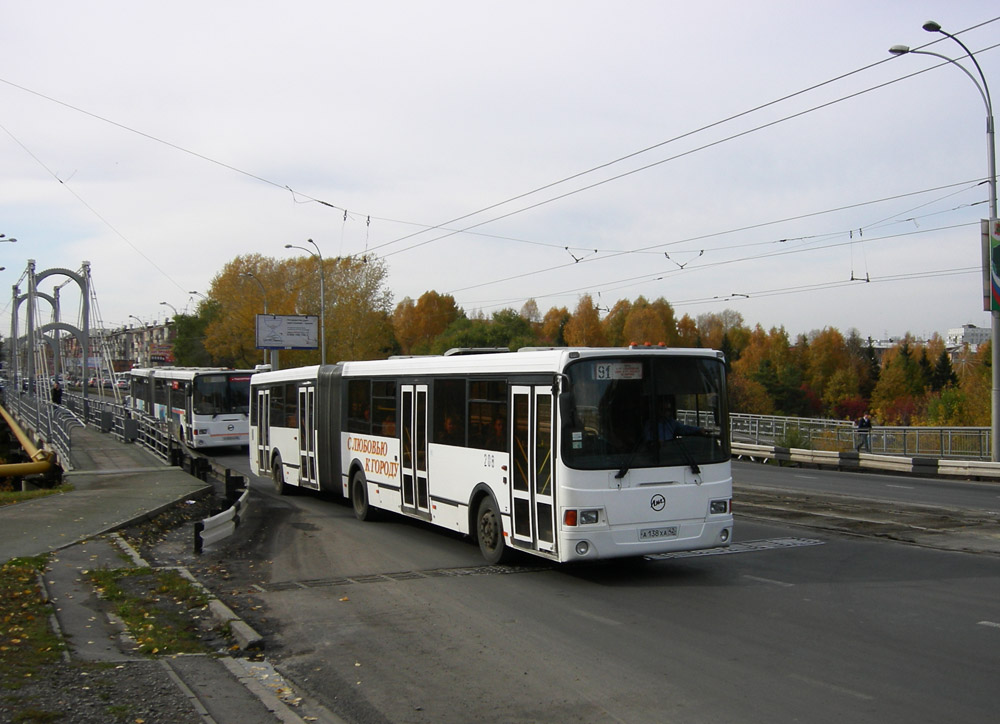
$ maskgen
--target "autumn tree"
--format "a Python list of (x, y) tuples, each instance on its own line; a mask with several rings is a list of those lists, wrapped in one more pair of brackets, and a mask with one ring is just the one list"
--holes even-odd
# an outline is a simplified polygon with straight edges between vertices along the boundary
[[(214, 361), (227, 360), (233, 367), (248, 367), (260, 362), (262, 354), (256, 348), (256, 315), (262, 313), (264, 308), (263, 298), (252, 279), (247, 275), (252, 274), (267, 288), (271, 280), (263, 270), (273, 265), (273, 260), (267, 260), (258, 253), (239, 257), (227, 263), (212, 279), (207, 300), (200, 303), (199, 308), (214, 307), (210, 319), (204, 327), (204, 347)], [(284, 297), (283, 290), (277, 287), (272, 291), (275, 297)]]
[(646, 343), (655, 344), (666, 341), (666, 330), (661, 314), (641, 295), (633, 304), (626, 319), (623, 331), (626, 344), (642, 344)]
[(624, 329), (627, 319), (632, 307), (632, 303), (626, 299), (621, 299), (610, 310), (602, 321), (602, 326), (606, 342), (609, 346), (616, 347), (626, 346), (629, 341), (625, 336)]
[(911, 346), (911, 339), (908, 335), (896, 347), (885, 354), (879, 380), (872, 394), (872, 406), (879, 421), (884, 424), (911, 425), (921, 414), (925, 406), (923, 373)]
[(542, 321), (539, 343), (543, 345), (554, 346), (566, 346), (564, 334), (564, 330), (571, 317), (568, 309), (564, 307), (560, 308), (552, 307), (545, 315)]
[(696, 323), (702, 346), (714, 349), (720, 349), (723, 334), (730, 333), (731, 337), (733, 331), (743, 327), (743, 316), (738, 312), (731, 309), (725, 309), (720, 312), (714, 312), (698, 315)]
[(659, 317), (663, 327), (663, 337), (654, 341), (661, 342), (668, 346), (677, 346), (679, 339), (674, 311), (672, 306), (662, 297), (661, 297), (650, 303), (650, 307)]
[(564, 337), (567, 344), (571, 346), (585, 346), (600, 347), (605, 346), (606, 342), (598, 311), (590, 294), (585, 294), (580, 299), (574, 313), (564, 328)]
[(386, 286), (387, 269), (384, 260), (369, 254), (363, 259), (353, 257), (336, 259), (327, 289), (333, 301), (332, 308), (328, 298), (327, 326), (334, 336), (327, 338), (328, 357), (337, 360), (362, 360), (383, 358), (396, 351), (391, 316), (391, 293)]
[[(827, 327), (810, 333), (810, 341), (805, 354), (805, 381), (817, 397), (823, 401), (826, 410), (831, 410), (843, 399), (856, 396), (858, 392), (858, 378), (850, 363), (850, 357), (845, 340), (839, 331), (833, 328)], [(836, 385), (831, 388), (830, 384), (835, 374), (837, 378)]]
[[(310, 315), (326, 319), (327, 356), (335, 359), (364, 358), (384, 355), (393, 343), (387, 317), (390, 299), (384, 287), (385, 263), (370, 254), (366, 260), (324, 259), (321, 270), (315, 257), (307, 256), (278, 261), (255, 254), (237, 257), (212, 279), (208, 300), (218, 305), (218, 313), (207, 325), (205, 331), (205, 347), (214, 359), (228, 359), (235, 366), (250, 366), (260, 361), (261, 353), (256, 348), (256, 316), (266, 308), (270, 315)], [(315, 363), (320, 355), (315, 351), (281, 351), (281, 364), (287, 367)], [(322, 296), (317, 272), (324, 273)]]
[(692, 348), (702, 346), (700, 337), (696, 321), (686, 313), (677, 323), (678, 341), (678, 346)]
[(429, 291), (422, 294), (415, 305), (409, 298), (405, 298), (396, 308), (392, 316), (392, 327), (403, 354), (427, 353), (434, 339), (441, 334), (456, 320), (464, 316), (451, 295), (442, 295), (435, 291)]
[[(759, 414), (776, 414), (799, 416), (809, 412), (811, 405), (808, 397), (803, 390), (803, 373), (784, 328), (773, 328), (767, 332), (758, 324), (749, 334), (739, 359), (733, 362), (733, 387), (741, 392), (743, 399), (752, 401)], [(770, 409), (762, 413), (766, 400), (770, 400)], [(734, 404), (733, 411), (743, 411)]]

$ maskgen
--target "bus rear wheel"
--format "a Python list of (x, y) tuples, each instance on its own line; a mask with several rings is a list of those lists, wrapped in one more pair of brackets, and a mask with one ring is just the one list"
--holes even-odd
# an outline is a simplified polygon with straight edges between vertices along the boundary
[(374, 520), (375, 516), (374, 510), (369, 503), (367, 489), (367, 482), (363, 474), (359, 470), (353, 474), (351, 481), (350, 495), (355, 515), (358, 520), (363, 521), (369, 521)]
[(476, 518), (476, 533), (481, 553), (488, 563), (492, 565), (506, 562), (510, 556), (510, 550), (506, 544), (503, 533), (502, 522), (497, 504), (492, 497), (487, 496), (480, 502)]

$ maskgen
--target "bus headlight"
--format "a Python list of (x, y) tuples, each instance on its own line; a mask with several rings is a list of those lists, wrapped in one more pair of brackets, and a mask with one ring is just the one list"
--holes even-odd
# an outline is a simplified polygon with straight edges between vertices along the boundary
[(590, 544), (586, 541), (578, 541), (575, 546), (575, 550), (577, 554), (581, 556), (585, 556), (589, 552)]
[(600, 521), (600, 509), (590, 509), (586, 510), (566, 509), (564, 512), (563, 522), (565, 526), (574, 527), (578, 525), (595, 524)]
[(721, 500), (714, 500), (710, 502), (710, 514), (724, 514), (730, 511), (730, 499), (723, 499)]

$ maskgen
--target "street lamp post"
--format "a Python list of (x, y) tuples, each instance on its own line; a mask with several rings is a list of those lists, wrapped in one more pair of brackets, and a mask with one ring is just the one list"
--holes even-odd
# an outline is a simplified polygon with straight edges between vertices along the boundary
[[(262, 294), (264, 307), (264, 315), (268, 315), (268, 304), (266, 291), (261, 281), (251, 272), (242, 272), (239, 276), (253, 279), (259, 287)], [(268, 364), (268, 356), (269, 350), (265, 349), (264, 352), (264, 364)]]
[[(943, 30), (939, 24), (933, 21), (928, 21), (922, 26), (924, 30), (941, 34), (955, 41), (965, 52), (974, 65), (979, 75), (978, 79), (964, 66), (956, 60), (947, 56), (930, 51), (914, 50), (904, 45), (894, 45), (888, 51), (894, 55), (913, 54), (930, 55), (944, 60), (962, 70), (976, 86), (985, 104), (987, 116), (986, 123), (988, 160), (989, 218), (990, 236), (997, 225), (997, 179), (995, 145), (994, 122), (991, 99), (988, 85), (984, 74), (972, 51), (957, 37)], [(1000, 463), (1000, 311), (993, 310), (994, 287), (989, 250), (983, 255), (984, 277), (990, 279), (989, 290), (991, 322), (992, 378), (991, 413), (991, 461)]]
[[(129, 314), (129, 318), (134, 319), (140, 324), (143, 330), (142, 335), (142, 344), (141, 351), (144, 357), (148, 356), (146, 353), (146, 349), (147, 339), (146, 341), (147, 328), (144, 322), (140, 319), (134, 315)], [(145, 360), (145, 366), (149, 366), (149, 360)]]
[(172, 311), (175, 318), (178, 314), (178, 313), (175, 307), (171, 304), (167, 302), (163, 301), (162, 301), (158, 304), (168, 306)]
[(285, 248), (293, 248), (305, 251), (319, 260), (320, 280), (320, 334), (321, 356), (321, 364), (325, 365), (326, 346), (325, 343), (325, 283), (324, 285), (325, 272), (322, 255), (317, 244), (311, 238), (306, 240), (316, 249), (315, 253), (307, 248), (286, 243)]
[(7, 238), (5, 234), (0, 234), (0, 242), (14, 243), (18, 242), (16, 238)]

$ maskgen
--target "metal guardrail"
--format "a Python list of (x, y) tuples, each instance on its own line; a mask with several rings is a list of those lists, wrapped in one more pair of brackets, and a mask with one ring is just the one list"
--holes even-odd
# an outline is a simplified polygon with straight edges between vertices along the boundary
[(927, 476), (945, 476), (1000, 481), (1000, 463), (964, 460), (952, 460), (929, 457), (883, 455), (852, 451), (830, 451), (741, 443), (732, 443), (733, 458), (755, 461), (766, 461), (773, 460), (779, 463), (805, 464), (842, 470), (875, 470)]
[[(856, 451), (860, 439), (854, 425), (848, 421), (821, 419), (753, 415), (734, 413), (730, 417), (731, 437), (734, 443), (786, 446), (824, 451)], [(990, 427), (965, 427), (873, 426), (870, 435), (870, 450), (873, 454), (929, 457), (987, 461), (991, 460)]]
[(205, 545), (210, 545), (233, 534), (241, 522), (241, 515), (247, 506), (249, 498), (249, 488), (245, 488), (241, 496), (237, 498), (229, 508), (211, 517), (195, 522), (194, 527), (194, 552), (198, 554), (202, 553)]

